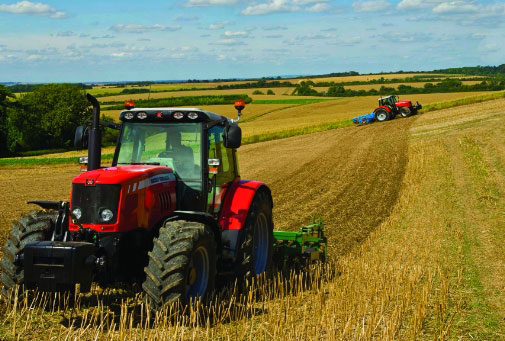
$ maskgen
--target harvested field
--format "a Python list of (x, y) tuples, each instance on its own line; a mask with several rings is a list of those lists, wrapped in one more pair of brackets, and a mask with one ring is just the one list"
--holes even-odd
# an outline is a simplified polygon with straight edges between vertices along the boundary
[[(332, 122), (348, 120), (355, 116), (369, 113), (376, 108), (378, 96), (367, 96), (363, 97), (347, 97), (339, 98), (333, 101), (311, 104), (289, 108), (273, 112), (267, 115), (263, 115), (252, 121), (243, 123), (242, 126), (244, 136), (256, 135), (277, 132), (306, 127), (316, 124), (322, 124)], [(486, 94), (491, 92), (476, 92), (474, 93), (423, 94), (415, 95), (401, 95), (399, 99), (408, 99), (414, 101), (418, 101), (424, 105)], [(253, 105), (249, 105), (244, 111), (245, 112)]]
[[(331, 256), (337, 256), (347, 253), (358, 244), (388, 216), (397, 199), (407, 161), (408, 128), (413, 120), (398, 120), (384, 124), (371, 125), (359, 130), (353, 127), (245, 146), (239, 150), (243, 178), (258, 179), (265, 182), (271, 187), (275, 202), (274, 213), (276, 228), (282, 230), (294, 230), (310, 222), (310, 216), (322, 216), (324, 221), (332, 222), (335, 228), (328, 229), (331, 244), (340, 246), (331, 251)], [(380, 187), (383, 191), (375, 191)]]
[[(112, 96), (102, 97), (98, 98), (100, 102), (117, 101), (125, 101), (130, 99), (135, 100), (152, 98), (165, 98), (169, 97), (192, 96), (221, 95), (247, 94), (254, 99), (283, 99), (287, 95), (289, 95), (293, 92), (294, 88), (272, 88), (272, 91), (274, 91), (275, 95), (266, 95), (268, 88), (260, 88), (256, 89), (252, 88), (253, 89), (240, 89), (218, 90), (193, 90), (183, 91), (161, 92), (152, 93), (149, 95), (148, 93), (136, 94), (129, 94)], [(264, 95), (254, 95), (253, 92), (257, 90), (262, 91)], [(291, 96), (288, 98), (307, 98), (307, 96)]]
[[(374, 89), (379, 90), (382, 86), (395, 88), (396, 90), (401, 85), (409, 86), (417, 88), (422, 88), (427, 82), (416, 82), (412, 83), (401, 83), (383, 84), (379, 84), (357, 85), (353, 85), (343, 86), (347, 89), (356, 90), (369, 90)], [(481, 84), (481, 81), (463, 81), (462, 84), (467, 85)], [(316, 87), (315, 89), (319, 91), (327, 91), (328, 87)], [(437, 82), (429, 82), (433, 84), (437, 84)], [(402, 96), (407, 96), (406, 94)]]
[[(265, 181), (271, 187), (274, 197), (275, 228), (293, 230), (310, 221), (310, 215), (321, 215), (327, 223), (326, 229), (330, 240), (330, 261), (320, 281), (320, 268), (314, 270), (312, 286), (304, 286), (298, 276), (276, 281), (274, 285), (254, 285), (247, 294), (257, 300), (223, 299), (211, 306), (212, 312), (177, 314), (167, 312), (148, 322), (136, 295), (111, 290), (85, 296), (77, 309), (35, 308), (21, 305), (17, 311), (4, 303), (0, 304), (0, 337), (7, 339), (30, 339), (42, 335), (55, 339), (298, 339), (302, 340), (339, 339), (460, 339), (499, 340), (505, 335), (504, 253), (505, 231), (503, 216), (505, 209), (505, 127), (499, 123), (505, 118), (505, 99), (426, 113), (413, 117), (360, 127), (353, 127), (244, 146), (239, 151), (243, 177)], [(70, 180), (77, 172), (76, 166), (8, 170), (0, 173), (0, 190), (5, 200), (0, 203), (2, 233), (4, 240), (9, 230), (7, 222), (28, 209), (22, 202), (27, 199), (67, 199)]]

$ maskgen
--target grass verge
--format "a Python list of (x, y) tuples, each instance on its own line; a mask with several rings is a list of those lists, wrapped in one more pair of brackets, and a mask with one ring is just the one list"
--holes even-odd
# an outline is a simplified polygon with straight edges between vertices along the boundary
[(340, 121), (318, 125), (309, 126), (301, 128), (282, 131), (249, 136), (242, 139), (242, 144), (250, 144), (260, 142), (281, 139), (301, 135), (329, 130), (351, 126), (353, 125), (352, 120), (346, 120), (344, 121)]
[[(0, 159), (0, 167), (9, 166), (31, 166), (48, 165), (71, 164), (78, 162), (78, 157), (68, 157), (64, 158), (18, 158)], [(106, 154), (101, 157), (102, 161), (113, 160), (113, 154)]]
[(253, 104), (297, 104), (301, 105), (317, 103), (335, 100), (335, 98), (331, 98), (333, 99), (292, 99), (270, 100), (255, 100), (251, 103)]
[(464, 98), (456, 100), (445, 102), (430, 104), (423, 106), (422, 113), (450, 108), (460, 106), (483, 102), (498, 99), (505, 98), (505, 91), (496, 93), (478, 96)]

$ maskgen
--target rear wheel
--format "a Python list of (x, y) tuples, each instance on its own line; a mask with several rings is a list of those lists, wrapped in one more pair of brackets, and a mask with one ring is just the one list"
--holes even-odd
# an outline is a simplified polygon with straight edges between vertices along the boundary
[(383, 109), (379, 109), (375, 111), (375, 120), (379, 122), (383, 122), (387, 120), (388, 120), (389, 116), (387, 111)]
[(145, 270), (146, 278), (142, 286), (147, 295), (149, 303), (156, 308), (168, 303), (176, 302), (187, 304), (193, 298), (200, 298), (205, 299), (214, 290), (216, 271), (216, 245), (212, 230), (204, 224), (184, 221), (167, 222), (160, 230), (158, 238), (155, 238), (152, 251), (148, 253), (149, 257), (149, 263)]
[(0, 261), (0, 267), (1, 271), (0, 278), (0, 282), (4, 285), (0, 292), (6, 298), (12, 297), (12, 292), (16, 285), (20, 285), (24, 283), (24, 270), (21, 264), (16, 259), (18, 254), (20, 254), (28, 243), (46, 240), (50, 239), (58, 213), (53, 211), (33, 211), (28, 215), (22, 216), (18, 221), (13, 223), (13, 226), (7, 241), (4, 247), (4, 252), (3, 257)]
[(239, 241), (239, 246), (236, 263), (238, 279), (241, 280), (247, 279), (263, 273), (267, 273), (271, 270), (273, 251), (273, 232), (272, 209), (271, 201), (268, 192), (260, 189), (256, 194), (249, 210)]
[(412, 114), (410, 110), (410, 109), (406, 107), (402, 107), (400, 110), (400, 112), (401, 116), (405, 118), (406, 117), (412, 116), (410, 115)]

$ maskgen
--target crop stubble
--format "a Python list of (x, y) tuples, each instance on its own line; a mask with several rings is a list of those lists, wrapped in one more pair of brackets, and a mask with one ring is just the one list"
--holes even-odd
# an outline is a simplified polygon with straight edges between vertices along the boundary
[(265, 181), (272, 190), (274, 201), (274, 216), (276, 229), (296, 230), (301, 226), (310, 222), (312, 216), (316, 217), (320, 216), (328, 223), (327, 228), (330, 239), (332, 255), (340, 255), (347, 252), (362, 241), (366, 236), (388, 216), (397, 198), (407, 160), (406, 154), (408, 131), (411, 120), (398, 120), (390, 122), (358, 128), (352, 127), (298, 137), (244, 146), (239, 151), (243, 178)]
[[(262, 302), (263, 307), (256, 317), (254, 307), (248, 308), (252, 314), (231, 323), (201, 329), (182, 325), (141, 331), (127, 328), (115, 334), (118, 339), (127, 334), (139, 338), (158, 335), (172, 335), (176, 338), (250, 338), (337, 339), (398, 339), (464, 337), (479, 335), (485, 338), (497, 336), (488, 324), (483, 335), (469, 328), (479, 328), (482, 308), (489, 304), (487, 294), (498, 299), (494, 306), (503, 307), (503, 295), (499, 293), (502, 283), (496, 280), (505, 276), (500, 267), (503, 248), (493, 240), (503, 229), (496, 219), (503, 211), (503, 129), (496, 128), (491, 102), (486, 109), (480, 104), (437, 112), (411, 118), (356, 128), (348, 128), (245, 146), (240, 149), (242, 177), (265, 181), (272, 189), (275, 204), (274, 211), (276, 229), (295, 230), (310, 221), (310, 215), (321, 215), (327, 223), (331, 261), (342, 273), (321, 288)], [(75, 166), (41, 168), (31, 174), (29, 169), (14, 170), (12, 174), (0, 173), (1, 192), (11, 202), (2, 204), (1, 212), (23, 205), (22, 201), (29, 199), (67, 199), (71, 177), (78, 172)], [(468, 268), (486, 271), (481, 280), (485, 287), (482, 293), (467, 283)], [(468, 126), (450, 124), (451, 118), (471, 117), (477, 110), (483, 118), (486, 111), (491, 114), (491, 120), (479, 120)], [(469, 252), (475, 264), (468, 264), (464, 241), (465, 233), (482, 243)], [(491, 179), (482, 174), (481, 165), (501, 171), (491, 173)], [(487, 274), (487, 257), (496, 262), (492, 272)], [(437, 121), (447, 123), (443, 132), (435, 125)], [(494, 189), (493, 182), (498, 184), (498, 192), (485, 192)], [(76, 337), (81, 334), (78, 327), (71, 335)], [(93, 338), (96, 332), (90, 331), (88, 337)], [(438, 130), (434, 137), (428, 130)], [(477, 293), (482, 297), (472, 300)]]

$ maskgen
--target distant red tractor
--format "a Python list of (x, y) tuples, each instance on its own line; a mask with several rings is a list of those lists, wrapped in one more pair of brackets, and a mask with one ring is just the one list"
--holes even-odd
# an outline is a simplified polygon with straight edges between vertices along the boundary
[(398, 113), (403, 117), (408, 117), (417, 114), (418, 110), (422, 109), (422, 105), (417, 102), (416, 105), (413, 105), (412, 101), (407, 100), (403, 101), (399, 101), (398, 97), (394, 95), (383, 97), (378, 99), (379, 105), (373, 112), (375, 121), (381, 122), (394, 119)]

